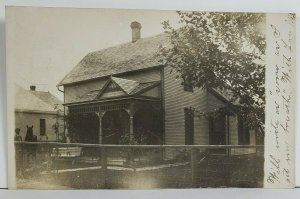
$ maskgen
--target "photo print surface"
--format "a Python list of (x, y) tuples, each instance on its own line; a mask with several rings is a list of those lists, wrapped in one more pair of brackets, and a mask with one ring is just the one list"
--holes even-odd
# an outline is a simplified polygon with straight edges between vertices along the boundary
[(295, 14), (187, 11), (56, 8), (21, 7), (7, 7), (6, 13), (7, 47), (9, 167), (9, 187), (13, 189), (130, 189), (234, 187), (257, 187), (294, 188), (294, 111), (295, 93), (294, 89), (295, 53)]

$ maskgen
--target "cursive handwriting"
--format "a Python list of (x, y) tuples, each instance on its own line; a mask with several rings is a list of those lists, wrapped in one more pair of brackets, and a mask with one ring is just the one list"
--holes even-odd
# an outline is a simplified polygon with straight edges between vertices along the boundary
[(291, 166), (293, 165), (293, 156), (291, 152), (293, 148), (292, 130), (293, 124), (293, 117), (294, 91), (292, 90), (294, 82), (294, 43), (294, 37), (293, 32), (295, 24), (293, 20), (295, 20), (295, 15), (285, 15), (284, 19), (279, 20), (275, 17), (269, 24), (270, 38), (271, 45), (269, 45), (268, 54), (271, 60), (267, 69), (267, 72), (272, 73), (269, 77), (270, 86), (267, 92), (270, 96), (267, 101), (267, 107), (272, 111), (265, 123), (268, 127), (267, 142), (272, 146), (272, 150), (265, 154), (266, 156), (266, 160), (265, 164), (268, 165), (267, 171), (265, 175), (265, 181), (269, 184), (292, 184), (293, 170)]

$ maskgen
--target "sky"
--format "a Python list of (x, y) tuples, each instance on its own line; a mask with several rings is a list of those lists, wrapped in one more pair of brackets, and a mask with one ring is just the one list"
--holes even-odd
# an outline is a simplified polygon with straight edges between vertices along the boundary
[(7, 43), (9, 56), (14, 58), (8, 62), (8, 67), (12, 67), (14, 76), (15, 82), (28, 90), (30, 85), (36, 85), (38, 91), (49, 91), (63, 101), (63, 94), (57, 90), (56, 86), (63, 78), (87, 53), (112, 46), (131, 41), (131, 30), (130, 25), (132, 21), (136, 21), (140, 22), (142, 26), (141, 33), (141, 38), (158, 34), (164, 31), (161, 23), (167, 19), (173, 27), (179, 27), (179, 17), (175, 11), (131, 10), (102, 9), (53, 8), (15, 7), (7, 11), (7, 31), (10, 36)]

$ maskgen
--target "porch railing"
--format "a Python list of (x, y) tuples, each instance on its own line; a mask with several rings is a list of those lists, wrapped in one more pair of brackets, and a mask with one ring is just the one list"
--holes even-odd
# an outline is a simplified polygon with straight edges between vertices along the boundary
[[(119, 145), (72, 143), (40, 142), (15, 142), (16, 171), (17, 177), (39, 181), (44, 181), (45, 178), (53, 178), (55, 182), (73, 188), (140, 188), (158, 188), (162, 187), (171, 188), (236, 186), (257, 187), (261, 186), (263, 175), (263, 162), (264, 146), (260, 145)], [(147, 179), (151, 179), (156, 181), (155, 185), (148, 182), (146, 184)], [(139, 179), (135, 183), (135, 179)]]

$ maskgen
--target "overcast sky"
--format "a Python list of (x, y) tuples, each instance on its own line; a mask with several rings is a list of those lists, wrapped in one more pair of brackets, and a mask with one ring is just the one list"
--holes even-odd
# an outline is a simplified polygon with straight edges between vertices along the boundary
[(178, 15), (172, 11), (156, 11), (134, 10), (99, 9), (47, 8), (28, 8), (16, 7), (8, 11), (8, 30), (11, 35), (9, 44), (13, 47), (7, 52), (14, 57), (13, 64), (14, 71), (16, 82), (26, 88), (32, 85), (36, 85), (38, 90), (49, 91), (61, 99), (63, 99), (63, 95), (57, 90), (56, 86), (60, 81), (87, 53), (119, 44), (131, 41), (131, 32), (130, 23), (133, 21), (139, 21), (142, 25), (141, 33), (143, 37), (151, 36), (163, 32), (162, 22), (168, 19), (173, 27), (178, 27)]

